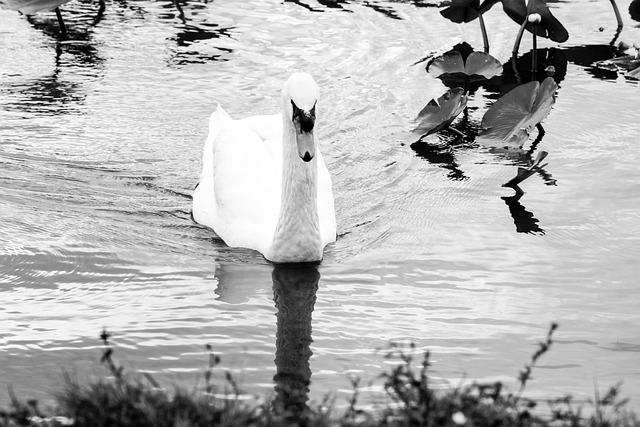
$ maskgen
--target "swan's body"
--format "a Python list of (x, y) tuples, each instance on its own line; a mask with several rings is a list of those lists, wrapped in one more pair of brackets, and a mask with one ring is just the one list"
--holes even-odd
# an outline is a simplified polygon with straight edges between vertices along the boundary
[(195, 221), (211, 228), (230, 246), (256, 249), (272, 262), (311, 262), (322, 260), (324, 246), (336, 240), (336, 224), (331, 179), (318, 147), (315, 124), (315, 108), (317, 100), (317, 87), (309, 74), (295, 73), (287, 82), (282, 92), (283, 114), (251, 117), (234, 121), (220, 106), (211, 116), (208, 137), (204, 147), (202, 175), (193, 195), (193, 216)]

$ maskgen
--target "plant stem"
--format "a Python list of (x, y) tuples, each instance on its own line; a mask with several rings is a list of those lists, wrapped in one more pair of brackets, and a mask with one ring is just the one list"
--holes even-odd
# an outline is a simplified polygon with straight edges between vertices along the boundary
[(94, 17), (93, 25), (97, 25), (100, 21), (102, 18), (106, 7), (105, 2), (105, 0), (99, 0), (99, 9), (97, 14), (95, 18)]
[(610, 0), (613, 7), (617, 22), (618, 26), (618, 30), (621, 30), (623, 27), (623, 23), (620, 12), (616, 3), (615, 0)]
[(485, 53), (489, 53), (489, 44), (487, 32), (482, 13), (479, 13), (478, 17), (482, 34), (484, 47), (484, 51)]
[(513, 49), (513, 53), (512, 51), (513, 58), (517, 58), (517, 56), (521, 40), (527, 23), (527, 19), (526, 16), (517, 35), (515, 43)]
[(59, 23), (60, 29), (60, 36), (63, 41), (67, 38), (67, 30), (60, 11), (58, 7), (56, 7), (55, 10), (56, 16)]
[(537, 25), (533, 23), (532, 27), (533, 37), (532, 36), (533, 44), (532, 59), (531, 80), (535, 80), (536, 76), (537, 66)]
[(457, 135), (458, 137), (463, 138), (464, 138), (465, 134), (460, 131), (459, 130), (454, 128), (450, 126), (447, 129), (451, 132)]

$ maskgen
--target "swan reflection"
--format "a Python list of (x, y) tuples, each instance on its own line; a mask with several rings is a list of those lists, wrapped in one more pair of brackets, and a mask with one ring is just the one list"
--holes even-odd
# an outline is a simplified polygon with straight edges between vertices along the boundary
[(307, 405), (311, 372), (309, 361), (312, 354), (310, 347), (312, 341), (312, 330), (311, 323), (320, 274), (315, 266), (292, 265), (290, 266), (276, 266), (272, 272), (274, 301), (277, 313), (276, 352), (275, 357), (276, 373), (274, 377), (276, 397), (274, 401), (274, 411), (283, 416), (283, 421), (295, 423), (304, 420), (309, 409)]
[(310, 364), (312, 336), (312, 318), (320, 276), (317, 266), (309, 264), (292, 264), (272, 265), (251, 263), (247, 259), (234, 262), (222, 262), (216, 268), (215, 273), (218, 283), (215, 291), (220, 301), (229, 304), (247, 306), (248, 311), (262, 302), (268, 287), (267, 283), (272, 282), (273, 301), (276, 311), (275, 374), (273, 378), (275, 394), (273, 405), (273, 413), (287, 425), (297, 425), (307, 417), (311, 374)]

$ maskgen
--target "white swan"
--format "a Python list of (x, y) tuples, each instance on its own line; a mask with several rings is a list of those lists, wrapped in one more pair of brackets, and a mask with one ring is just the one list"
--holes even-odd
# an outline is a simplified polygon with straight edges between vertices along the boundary
[(282, 91), (282, 114), (267, 116), (255, 116), (235, 121), (219, 106), (211, 116), (209, 134), (204, 147), (202, 175), (193, 195), (193, 217), (196, 222), (211, 228), (230, 246), (250, 248), (259, 251), (268, 260), (276, 263), (313, 262), (322, 260), (324, 247), (336, 239), (336, 223), (331, 178), (318, 148), (316, 118), (318, 88), (312, 77), (305, 73), (295, 73), (287, 80)]

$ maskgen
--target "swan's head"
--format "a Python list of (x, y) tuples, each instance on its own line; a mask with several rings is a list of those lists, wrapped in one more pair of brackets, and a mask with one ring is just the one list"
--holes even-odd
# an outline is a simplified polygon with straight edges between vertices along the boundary
[(290, 120), (295, 130), (297, 148), (298, 154), (303, 161), (308, 162), (312, 160), (316, 154), (316, 145), (314, 136), (316, 115), (316, 105), (318, 98), (318, 89), (317, 85), (311, 76), (307, 73), (299, 72), (292, 75), (285, 84), (282, 94), (284, 106), (284, 112), (286, 119)]

